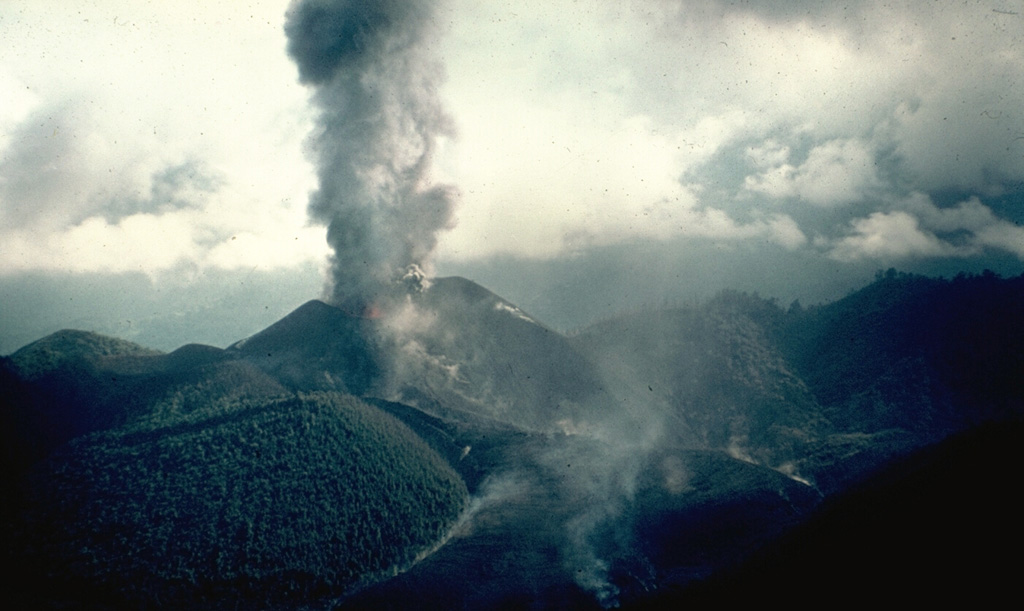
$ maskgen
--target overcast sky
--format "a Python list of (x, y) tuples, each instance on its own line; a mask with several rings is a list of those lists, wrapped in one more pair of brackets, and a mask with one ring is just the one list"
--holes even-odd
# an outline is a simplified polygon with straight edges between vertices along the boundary
[[(809, 302), (841, 296), (884, 267), (943, 274), (992, 268), (1006, 275), (1024, 271), (1024, 1), (862, 2), (509, 1), (454, 0), (438, 4), (438, 37), (427, 50), (447, 71), (439, 93), (456, 133), (441, 141), (429, 178), (459, 189), (455, 228), (441, 235), (434, 259), (437, 272), (467, 274), (556, 326), (568, 328), (627, 306), (700, 296), (726, 286)], [(1, 0), (0, 13), (0, 354), (61, 327), (80, 326), (171, 347), (193, 340), (225, 345), (318, 294), (327, 249), (324, 228), (308, 221), (306, 205), (318, 182), (307, 143), (318, 112), (286, 51), (284, 24), (288, 1), (237, 1), (187, 6), (179, 2)]]

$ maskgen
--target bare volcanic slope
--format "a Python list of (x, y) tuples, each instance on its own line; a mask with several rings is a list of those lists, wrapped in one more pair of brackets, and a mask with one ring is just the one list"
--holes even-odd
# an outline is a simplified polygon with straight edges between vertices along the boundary
[(310, 301), (270, 327), (228, 348), (228, 353), (256, 364), (291, 388), (299, 390), (329, 389), (405, 403), (445, 417), (485, 417), (533, 430), (550, 431), (610, 410), (598, 372), (565, 338), (478, 284), (460, 277), (437, 278), (421, 291), (412, 291), (393, 304), (356, 313), (318, 301)]
[(255, 364), (275, 377), (290, 388), (306, 390), (323, 389), (346, 391), (359, 395), (366, 393), (379, 384), (383, 372), (380, 340), (375, 321), (341, 310), (316, 299), (304, 304), (277, 322), (254, 335), (228, 347), (227, 352)]
[[(414, 327), (413, 338), (428, 357), (425, 362), (434, 364), (434, 385), (429, 388), (440, 397), (464, 396), (487, 415), (506, 422), (540, 431), (578, 427), (607, 416), (618, 408), (609, 400), (599, 371), (564, 336), (541, 323), (512, 304), (477, 284), (460, 277), (439, 278), (413, 302), (428, 315), (426, 323), (420, 330)], [(437, 376), (437, 365), (447, 365), (444, 378)]]

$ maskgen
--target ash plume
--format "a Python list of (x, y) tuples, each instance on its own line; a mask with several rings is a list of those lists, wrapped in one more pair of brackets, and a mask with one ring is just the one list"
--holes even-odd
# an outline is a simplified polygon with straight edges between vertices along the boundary
[(451, 226), (456, 193), (453, 187), (431, 184), (430, 167), (438, 138), (453, 133), (452, 123), (441, 106), (436, 90), (444, 72), (429, 48), (437, 33), (432, 2), (424, 0), (299, 0), (290, 7), (285, 27), (289, 54), (298, 65), (300, 81), (314, 88), (313, 100), (320, 112), (311, 144), (318, 168), (319, 187), (310, 197), (309, 210), (311, 218), (328, 226), (327, 238), (333, 252), (327, 297), (335, 305), (359, 314), (409, 290), (408, 277), (421, 278), (441, 230)]

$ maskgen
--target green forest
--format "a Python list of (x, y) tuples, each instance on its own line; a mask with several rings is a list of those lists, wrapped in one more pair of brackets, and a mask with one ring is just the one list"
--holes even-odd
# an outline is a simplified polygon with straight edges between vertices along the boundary
[[(320, 301), (310, 301), (270, 327), (225, 349), (191, 343), (167, 354), (86, 331), (61, 330), (0, 359), (0, 444), (3, 454), (2, 542), (18, 608), (307, 608), (346, 604), (430, 608), (597, 605), (597, 599), (644, 602), (651, 592), (681, 590), (745, 558), (903, 459), (958, 434), (1021, 423), (1024, 407), (1024, 276), (1004, 279), (990, 273), (933, 279), (889, 270), (863, 288), (829, 304), (782, 306), (773, 299), (727, 290), (706, 301), (623, 313), (568, 335), (550, 329), (479, 285), (458, 277), (439, 280), (414, 303), (432, 323), (397, 334), (382, 321), (358, 318)], [(1004, 461), (984, 469), (1016, 482), (1016, 462)], [(936, 509), (937, 521), (957, 520), (945, 505)], [(994, 527), (1020, 533), (1005, 519)]]
[(28, 553), (17, 561), (27, 575), (46, 576), (39, 592), (68, 591), (108, 604), (135, 606), (154, 600), (178, 607), (224, 600), (225, 596), (271, 604), (341, 593), (363, 579), (408, 565), (416, 555), (436, 543), (457, 520), (467, 501), (466, 487), (456, 473), (403, 423), (349, 395), (323, 393), (254, 400), (235, 400), (177, 422), (170, 420), (157, 427), (129, 427), (80, 437), (48, 459), (46, 486), (32, 486), (27, 520), (19, 534)]

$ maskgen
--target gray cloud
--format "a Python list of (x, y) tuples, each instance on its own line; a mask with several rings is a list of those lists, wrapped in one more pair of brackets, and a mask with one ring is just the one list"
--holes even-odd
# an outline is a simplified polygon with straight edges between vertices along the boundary
[(422, 3), (384, 0), (380, 2), (315, 0), (298, 3), (291, 8), (285, 31), (289, 41), (288, 51), (299, 67), (301, 82), (308, 84), (322, 84), (331, 80), (337, 72), (366, 69), (367, 65), (381, 60), (381, 54), (395, 51), (394, 47), (409, 47), (418, 44), (422, 33), (422, 28), (403, 26), (403, 24), (421, 22), (428, 16)]
[(130, 215), (141, 213), (158, 213), (201, 205), (206, 198), (224, 185), (224, 180), (212, 169), (202, 162), (193, 160), (167, 165), (139, 163), (137, 158), (126, 160), (116, 141), (111, 142), (102, 133), (101, 121), (88, 103), (77, 100), (39, 109), (18, 125), (0, 159), (0, 225), (6, 230), (19, 229), (58, 230), (74, 226), (91, 217), (100, 217), (113, 224)]
[(451, 225), (455, 198), (454, 188), (431, 184), (430, 172), (438, 137), (450, 135), (454, 127), (438, 101), (437, 88), (443, 76), (442, 66), (431, 57), (429, 46), (437, 28), (432, 19), (432, 3), (423, 1), (375, 3), (309, 0), (292, 6), (285, 29), (289, 40), (289, 52), (298, 65), (301, 81), (315, 86), (314, 100), (321, 113), (312, 146), (318, 164), (319, 188), (310, 198), (310, 216), (328, 226), (328, 241), (334, 251), (330, 295), (333, 302), (358, 310), (385, 297), (410, 266), (426, 266), (437, 240), (437, 232)]
[[(973, 195), (986, 200), (1020, 192), (1024, 179), (1024, 116), (1017, 101), (1024, 98), (1023, 14), (991, 4), (935, 5), (924, 11), (912, 2), (862, 2), (848, 3), (668, 2), (677, 18), (656, 26), (666, 49), (693, 52), (678, 55), (725, 77), (712, 79), (684, 66), (697, 80), (692, 83), (710, 106), (738, 106), (750, 120), (712, 158), (685, 171), (685, 181), (703, 188), (702, 204), (723, 208), (740, 219), (767, 205), (797, 219), (805, 231), (830, 239), (846, 239), (852, 218), (862, 230), (884, 224), (892, 230), (902, 217), (901, 203), (913, 193), (938, 194), (952, 189), (962, 194), (951, 206)], [(942, 255), (963, 254), (963, 250), (921, 244), (914, 251)], [(652, 63), (659, 73), (643, 75), (657, 94), (666, 64)], [(1007, 248), (1006, 240), (979, 238), (972, 243), (989, 248)], [(805, 211), (806, 206), (845, 207), (842, 213)], [(1000, 226), (1000, 236), (1012, 230), (995, 217), (985, 227)], [(788, 41), (773, 35), (781, 28), (790, 33)], [(895, 246), (878, 253), (905, 251)]]
[[(184, 31), (172, 11), (141, 12), (132, 20), (153, 29), (126, 28), (124, 8), (58, 15), (25, 1), (17, 19), (0, 25), (8, 45), (0, 54), (0, 83), (16, 95), (0, 107), (0, 227), (4, 232), (0, 275), (25, 269), (124, 270), (123, 260), (148, 273), (182, 264), (251, 269), (254, 264), (319, 259), (322, 229), (302, 226), (312, 178), (295, 142), (309, 131), (308, 93), (312, 91), (319, 120), (309, 141), (321, 180), (308, 205), (315, 223), (328, 225), (335, 254), (333, 296), (354, 303), (382, 290), (411, 263), (427, 264), (440, 229), (452, 223), (453, 192), (439, 183), (455, 181), (465, 192), (459, 228), (444, 236), (440, 272), (469, 274), (545, 321), (567, 328), (640, 303), (705, 296), (727, 286), (807, 302), (836, 297), (869, 279), (878, 267), (947, 275), (990, 267), (1004, 274), (1020, 274), (1024, 198), (1024, 12), (1003, 3), (817, 2), (703, 2), (672, 0), (621, 2), (474, 2), (464, 0), (447, 14), (426, 2), (297, 2), (287, 17), (291, 64), (282, 50), (281, 1), (241, 26), (227, 7), (204, 6)], [(262, 71), (236, 69), (256, 56)], [(458, 143), (446, 143), (455, 122), (461, 129)], [(299, 236), (313, 247), (288, 250)], [(442, 85), (441, 58), (452, 78)], [(869, 236), (890, 241), (871, 248)]]
[(95, 186), (92, 182), (88, 156), (89, 136), (87, 109), (80, 104), (67, 103), (35, 112), (19, 125), (10, 138), (11, 142), (0, 162), (0, 219), (5, 227), (22, 227), (41, 223), (50, 227), (72, 224), (85, 218), (99, 206), (91, 194)]
[[(982, 258), (1016, 253), (1014, 228), (1024, 183), (1024, 115), (1017, 107), (1024, 96), (1024, 16), (998, 12), (993, 4), (919, 6), (911, 2), (795, 3), (660, 0), (619, 3), (527, 5), (510, 15), (504, 5), (473, 7), (472, 13), (486, 33), (462, 38), (490, 54), (494, 65), (448, 53), (457, 87), (449, 97), (466, 127), (458, 146), (471, 146), (455, 172), (468, 198), (459, 228), (446, 237), (441, 251), (453, 260), (507, 253), (524, 258), (582, 257), (601, 246), (681, 237), (765, 243), (766, 232), (755, 229), (776, 218), (786, 221), (790, 246), (827, 260), (839, 242), (873, 228), (875, 236), (911, 236), (878, 219), (913, 219), (934, 241), (932, 247), (875, 249), (876, 265), (902, 264), (917, 257)], [(901, 204), (914, 193), (927, 194), (941, 211), (974, 197), (994, 215), (993, 222), (947, 234)], [(486, 84), (469, 89), (470, 77)]]

